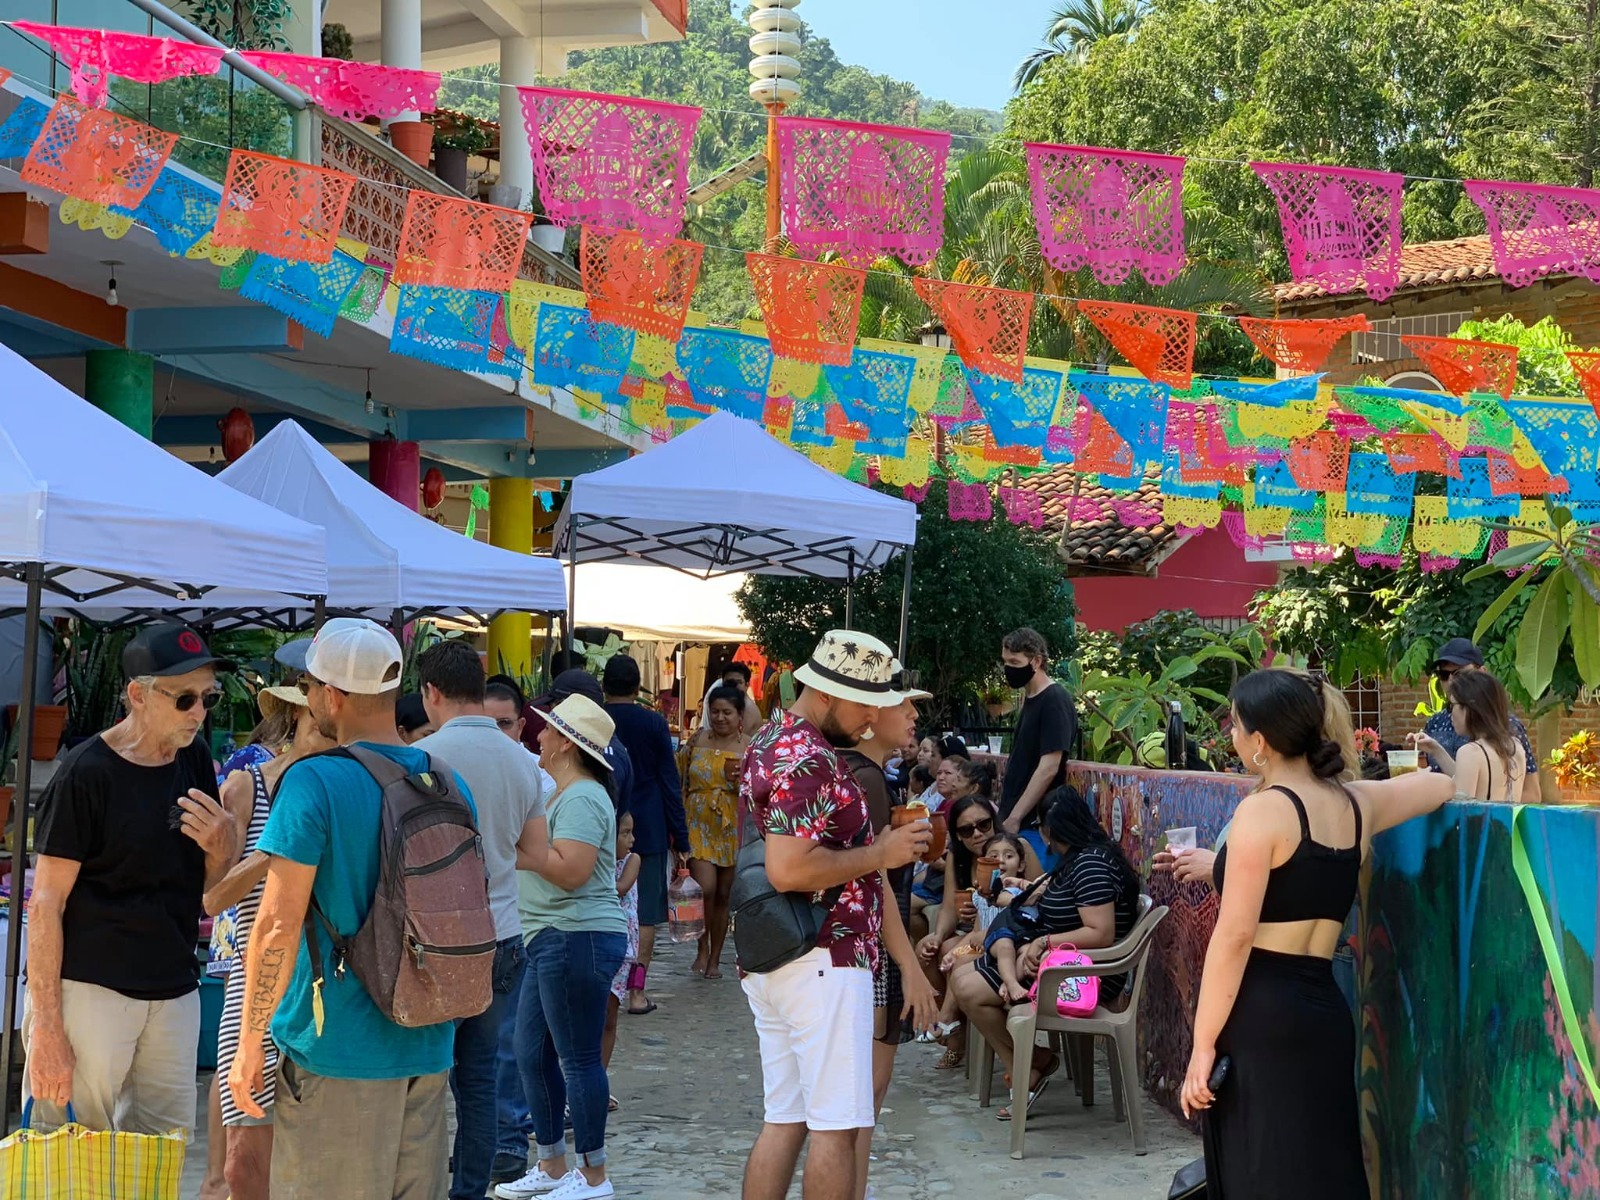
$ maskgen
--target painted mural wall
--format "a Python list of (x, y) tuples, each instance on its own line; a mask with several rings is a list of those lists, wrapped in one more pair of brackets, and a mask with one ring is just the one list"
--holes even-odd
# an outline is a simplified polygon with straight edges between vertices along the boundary
[[(1349, 980), (1358, 1028), (1358, 1085), (1370, 1175), (1376, 1200), (1600, 1200), (1600, 1089), (1593, 1066), (1600, 1049), (1600, 980), (1594, 947), (1600, 910), (1600, 810), (1451, 803), (1440, 812), (1377, 838), (1347, 940)], [(1120, 769), (1074, 763), (1073, 780), (1148, 878), (1150, 895), (1174, 910), (1160, 931), (1141, 1019), (1141, 1049), (1147, 1089), (1173, 1112), (1189, 1052), (1192, 1014), (1217, 901), (1207, 889), (1148, 874), (1149, 862), (1166, 828), (1195, 824), (1202, 845), (1213, 842), (1251, 781), (1236, 777)]]

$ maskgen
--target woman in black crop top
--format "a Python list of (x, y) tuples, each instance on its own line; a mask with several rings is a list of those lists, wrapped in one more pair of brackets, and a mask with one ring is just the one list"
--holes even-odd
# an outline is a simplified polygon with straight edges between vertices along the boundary
[[(1186, 1113), (1204, 1111), (1208, 1200), (1368, 1200), (1354, 1082), (1354, 1030), (1351, 1014), (1333, 979), (1331, 959), (1357, 891), (1361, 865), (1371, 835), (1438, 808), (1453, 792), (1448, 780), (1422, 772), (1383, 782), (1339, 782), (1345, 764), (1338, 743), (1324, 737), (1325, 705), (1320, 687), (1298, 672), (1265, 669), (1240, 679), (1232, 694), (1235, 750), (1261, 774), (1262, 789), (1242, 800), (1212, 874), (1222, 905), (1207, 955), (1194, 1031), (1194, 1047), (1181, 1096)], [(1231, 1067), (1214, 1094), (1208, 1083), (1219, 1057), (1228, 1056)]]

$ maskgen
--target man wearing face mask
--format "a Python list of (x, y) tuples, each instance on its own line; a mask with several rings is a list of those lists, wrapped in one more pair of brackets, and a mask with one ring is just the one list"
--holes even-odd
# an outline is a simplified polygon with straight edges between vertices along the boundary
[(1000, 811), (1004, 829), (1027, 840), (1043, 858), (1048, 853), (1038, 832), (1042, 797), (1065, 781), (1066, 762), (1078, 730), (1073, 696), (1044, 671), (1049, 651), (1041, 633), (1024, 626), (1006, 635), (1002, 643), (1002, 663), (1007, 686), (1024, 691), (1024, 702), (1018, 719), (1003, 784)]

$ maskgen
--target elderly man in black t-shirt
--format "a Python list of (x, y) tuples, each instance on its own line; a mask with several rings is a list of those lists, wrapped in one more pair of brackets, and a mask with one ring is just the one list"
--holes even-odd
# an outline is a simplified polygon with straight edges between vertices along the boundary
[(1008, 685), (1024, 691), (1024, 701), (1017, 721), (1003, 782), (1000, 812), (1005, 831), (1020, 836), (1033, 845), (1042, 862), (1051, 857), (1039, 832), (1043, 798), (1065, 780), (1066, 764), (1077, 734), (1076, 708), (1072, 695), (1045, 672), (1049, 652), (1042, 634), (1024, 626), (1006, 635), (1002, 643), (1002, 667)]
[(22, 1028), (28, 1057), (23, 1096), (35, 1100), (34, 1122), (47, 1128), (62, 1124), (69, 1101), (78, 1122), (93, 1129), (157, 1134), (196, 1124), (195, 1074), (200, 1021), (196, 946), (204, 890), (221, 879), (238, 857), (238, 824), (219, 802), (214, 768), (199, 730), (220, 695), (215, 672), (222, 664), (190, 627), (165, 621), (138, 632), (122, 653), (128, 714), (121, 722), (70, 751), (40, 800), (36, 829), (37, 864), (28, 925), (28, 988)]

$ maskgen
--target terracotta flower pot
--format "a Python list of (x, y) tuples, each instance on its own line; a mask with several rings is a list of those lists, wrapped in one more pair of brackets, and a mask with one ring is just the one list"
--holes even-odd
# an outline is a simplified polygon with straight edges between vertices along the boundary
[(430, 164), (434, 133), (433, 126), (427, 122), (419, 121), (396, 121), (391, 123), (388, 129), (390, 140), (395, 149), (426, 170)]
[[(49, 761), (54, 759), (60, 747), (67, 715), (67, 707), (60, 705), (37, 705), (34, 710), (30, 757), (35, 761)], [(17, 705), (9, 705), (8, 718), (13, 724), (17, 719)]]

